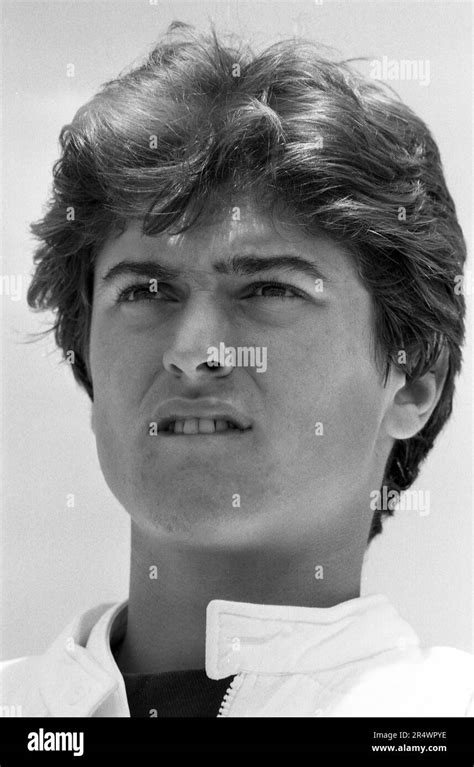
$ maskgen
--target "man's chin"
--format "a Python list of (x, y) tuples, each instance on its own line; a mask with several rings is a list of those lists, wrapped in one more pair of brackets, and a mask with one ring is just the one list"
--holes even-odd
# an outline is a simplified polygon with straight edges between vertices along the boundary
[(231, 498), (227, 489), (223, 494), (210, 493), (192, 494), (161, 496), (159, 505), (151, 501), (144, 506), (130, 514), (134, 522), (139, 526), (146, 526), (149, 533), (153, 531), (157, 539), (165, 537), (199, 546), (233, 545), (239, 542), (250, 543), (253, 537), (252, 530), (256, 521), (254, 507), (250, 508), (247, 500), (245, 507), (239, 506), (239, 497)]

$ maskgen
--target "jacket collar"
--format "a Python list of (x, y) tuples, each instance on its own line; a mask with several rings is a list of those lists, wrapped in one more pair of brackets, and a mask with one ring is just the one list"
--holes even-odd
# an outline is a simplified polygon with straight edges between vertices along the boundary
[[(210, 679), (219, 679), (239, 673), (300, 674), (327, 671), (343, 665), (366, 660), (384, 652), (420, 644), (413, 630), (398, 614), (385, 595), (379, 594), (350, 600), (328, 608), (266, 605), (212, 599), (207, 608), (206, 639), (206, 672)], [(126, 628), (128, 599), (120, 603), (101, 605), (83, 614), (71, 622), (40, 659), (40, 682), (41, 694), (53, 716), (130, 716), (124, 681), (110, 648), (124, 635)]]
[(419, 644), (418, 637), (410, 626), (398, 614), (385, 595), (379, 594), (350, 600), (328, 608), (264, 605), (216, 600), (210, 602), (207, 609), (206, 658), (206, 672), (210, 678), (217, 679), (241, 672), (274, 674), (307, 673), (326, 671), (347, 664), (366, 660), (384, 652)]
[(40, 658), (39, 679), (41, 694), (53, 717), (130, 716), (124, 681), (112, 653), (111, 645), (125, 633), (127, 614), (127, 600), (114, 604), (102, 604), (79, 616), (70, 623)]

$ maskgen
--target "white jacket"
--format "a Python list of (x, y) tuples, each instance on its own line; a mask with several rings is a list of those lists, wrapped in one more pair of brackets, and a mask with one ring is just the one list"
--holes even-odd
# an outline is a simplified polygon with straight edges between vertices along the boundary
[[(422, 648), (414, 631), (399, 615), (383, 594), (352, 599), (329, 608), (263, 605), (220, 600), (212, 600), (207, 607), (206, 645), (206, 673), (212, 680), (236, 675), (225, 696), (218, 716), (243, 717), (279, 717), (414, 716), (445, 717), (474, 715), (474, 655), (450, 647)], [(34, 717), (130, 717), (124, 681), (111, 651), (111, 645), (124, 634), (127, 618), (127, 600), (121, 603), (101, 605), (88, 611), (71, 622), (44, 654), (5, 661), (0, 665), (0, 704), (3, 715)]]

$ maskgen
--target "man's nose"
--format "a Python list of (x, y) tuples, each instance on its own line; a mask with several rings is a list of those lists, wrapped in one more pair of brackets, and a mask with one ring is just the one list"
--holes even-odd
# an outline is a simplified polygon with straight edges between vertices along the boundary
[(220, 343), (225, 341), (225, 336), (228, 330), (228, 324), (221, 310), (211, 304), (208, 297), (202, 296), (191, 303), (181, 314), (173, 331), (171, 343), (163, 354), (163, 367), (170, 373), (179, 378), (186, 377), (191, 380), (200, 380), (204, 377), (221, 377), (229, 375), (233, 368), (228, 366), (216, 366), (208, 362), (210, 356), (208, 351), (209, 347), (219, 347)]

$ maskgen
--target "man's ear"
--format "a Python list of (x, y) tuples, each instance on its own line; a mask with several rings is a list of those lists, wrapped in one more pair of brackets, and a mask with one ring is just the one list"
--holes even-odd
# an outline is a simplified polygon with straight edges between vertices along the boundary
[(445, 348), (435, 364), (427, 373), (413, 381), (407, 380), (406, 375), (400, 370), (391, 369), (392, 387), (391, 400), (387, 408), (383, 421), (386, 434), (393, 439), (408, 439), (418, 433), (427, 423), (440, 398), (446, 378), (448, 367), (448, 355)]

